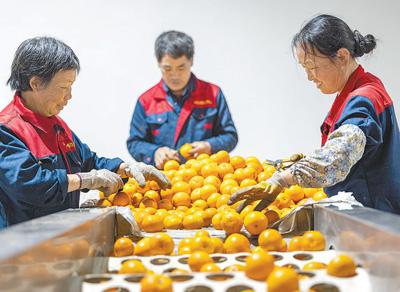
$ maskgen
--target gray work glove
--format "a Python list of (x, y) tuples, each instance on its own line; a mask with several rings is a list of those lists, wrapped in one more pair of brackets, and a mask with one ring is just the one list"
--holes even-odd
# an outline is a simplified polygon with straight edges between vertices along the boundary
[(279, 174), (277, 171), (272, 177), (256, 185), (240, 189), (232, 195), (228, 202), (228, 206), (242, 200), (246, 200), (242, 203), (241, 203), (237, 209), (237, 212), (241, 212), (246, 206), (257, 200), (261, 200), (257, 205), (254, 210), (256, 211), (260, 211), (264, 209), (275, 200), (278, 195), (283, 189), (285, 187), (287, 187), (286, 183), (281, 179)]
[(171, 186), (169, 179), (160, 171), (154, 167), (141, 162), (131, 162), (129, 163), (125, 162), (128, 166), (124, 169), (126, 176), (133, 178), (136, 180), (140, 187), (144, 187), (146, 184), (146, 180), (152, 180), (157, 182), (161, 189), (165, 189)]
[(81, 179), (81, 189), (88, 189), (92, 190), (94, 189), (102, 191), (106, 196), (115, 193), (123, 187), (124, 183), (119, 175), (106, 169), (94, 170), (94, 169), (89, 172), (81, 173), (76, 173)]

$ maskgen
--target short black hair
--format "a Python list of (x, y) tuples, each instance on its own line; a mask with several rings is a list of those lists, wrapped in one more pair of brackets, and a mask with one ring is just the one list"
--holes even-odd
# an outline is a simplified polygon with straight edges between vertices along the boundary
[(174, 58), (179, 58), (184, 55), (189, 59), (192, 60), (194, 55), (194, 43), (192, 38), (188, 35), (182, 32), (171, 30), (172, 31), (167, 31), (158, 36), (155, 43), (155, 53), (158, 63), (165, 55), (169, 55)]
[(29, 83), (30, 79), (35, 76), (39, 77), (43, 85), (47, 85), (57, 72), (64, 70), (73, 70), (80, 71), (80, 65), (79, 60), (71, 48), (63, 42), (51, 37), (35, 37), (24, 41), (21, 43), (15, 53), (11, 68), (11, 74), (7, 82), (13, 90), (24, 91), (32, 90)]
[(363, 36), (356, 30), (351, 30), (349, 26), (342, 20), (334, 16), (323, 14), (315, 17), (309, 20), (293, 38), (292, 43), (292, 49), (296, 48), (300, 46), (306, 53), (310, 53), (310, 51), (315, 54), (315, 50), (330, 58), (335, 57), (338, 50), (342, 48), (347, 48), (353, 58), (363, 56), (363, 55), (371, 52), (376, 46), (376, 40), (374, 36), (370, 34)]

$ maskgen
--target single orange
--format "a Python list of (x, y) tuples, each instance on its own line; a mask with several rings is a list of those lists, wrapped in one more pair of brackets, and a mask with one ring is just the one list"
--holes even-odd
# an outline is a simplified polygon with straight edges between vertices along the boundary
[(224, 249), (226, 253), (251, 252), (250, 251), (250, 243), (248, 239), (248, 238), (241, 234), (237, 233), (228, 236), (224, 243)]
[(203, 186), (204, 184), (204, 178), (201, 176), (195, 175), (197, 176), (194, 176), (189, 180), (189, 184), (191, 188), (191, 190), (196, 190), (194, 189), (199, 188)]
[(159, 194), (158, 192), (153, 190), (151, 190), (147, 191), (144, 195), (144, 197), (147, 197), (152, 199), (156, 201), (157, 202), (161, 200), (159, 199), (161, 199)]
[(152, 255), (153, 250), (152, 249), (152, 242), (150, 238), (151, 237), (146, 237), (137, 242), (136, 247), (135, 245), (134, 255), (141, 256), (148, 256)]
[(126, 206), (130, 204), (131, 204), (130, 195), (124, 192), (120, 192), (116, 194), (113, 199), (113, 205), (116, 206)]
[(212, 237), (211, 240), (213, 245), (214, 251), (214, 253), (223, 253), (224, 251), (223, 243), (221, 239), (216, 237)]
[(155, 255), (169, 255), (173, 252), (174, 246), (174, 242), (173, 240), (168, 234), (164, 233), (158, 233), (151, 238), (153, 251), (151, 252)]
[(302, 249), (302, 236), (296, 236), (292, 238), (291, 238), (290, 242), (289, 240), (288, 251), (301, 251)]
[(184, 192), (178, 192), (176, 193), (175, 193), (172, 199), (172, 202), (175, 207), (182, 206), (190, 207), (191, 203), (191, 199), (188, 193)]
[(192, 252), (197, 251), (204, 251), (210, 254), (214, 252), (214, 247), (213, 242), (210, 237), (206, 236), (197, 236), (195, 237), (194, 237), (192, 242), (191, 247)]
[(300, 186), (296, 185), (293, 185), (291, 186), (285, 190), (285, 192), (289, 197), (289, 198), (295, 202), (297, 202), (304, 198), (304, 192), (302, 188)]
[(162, 217), (158, 215), (150, 215), (144, 217), (141, 225), (142, 229), (146, 232), (158, 232), (162, 230), (164, 226), (163, 225), (163, 217)]
[(214, 208), (208, 208), (204, 210), (204, 214), (203, 219), (204, 223), (204, 227), (207, 227), (211, 225), (212, 223), (212, 219), (213, 217), (217, 212), (218, 211)]
[(194, 202), (197, 200), (203, 199), (202, 198), (202, 192), (203, 192), (201, 187), (194, 189), (191, 193), (190, 198), (191, 196), (191, 201)]
[(233, 156), (231, 157), (230, 158), (230, 163), (233, 167), (235, 170), (239, 168), (242, 168), (246, 167), (246, 162), (244, 158), (240, 156)]
[(257, 211), (252, 211), (248, 213), (244, 220), (244, 225), (246, 229), (249, 233), (253, 235), (257, 235), (267, 228), (268, 224), (268, 220), (266, 216), (261, 212)]
[(212, 218), (212, 226), (217, 230), (222, 230), (221, 220), (223, 215), (222, 213), (219, 213), (215, 214)]
[(262, 250), (258, 251), (260, 252), (252, 253), (246, 258), (245, 271), (246, 276), (254, 280), (265, 281), (270, 274), (274, 268), (274, 257), (267, 252)]
[(177, 215), (169, 215), (165, 217), (163, 221), (164, 228), (169, 229), (178, 229), (182, 228), (182, 219)]
[(190, 267), (193, 272), (199, 272), (202, 266), (208, 263), (213, 263), (213, 261), (207, 252), (203, 251), (195, 251), (190, 255), (188, 259), (188, 263)]
[(258, 244), (264, 249), (268, 251), (279, 251), (281, 247), (282, 243), (282, 237), (280, 233), (277, 230), (273, 229), (267, 229), (263, 231), (259, 234), (258, 240)]
[(234, 175), (235, 180), (240, 183), (240, 182), (246, 178), (246, 174), (243, 168), (239, 168), (235, 170)]
[(146, 268), (141, 261), (135, 260), (128, 260), (123, 262), (120, 269), (119, 270), (119, 274), (143, 274), (147, 272), (147, 270)]
[(226, 163), (230, 161), (230, 157), (228, 152), (224, 150), (221, 150), (216, 153), (217, 158), (217, 162), (220, 163)]
[(232, 165), (229, 163), (222, 163), (218, 165), (218, 176), (222, 179), (228, 174), (232, 174), (234, 173), (234, 169)]
[(323, 235), (318, 231), (308, 231), (303, 234), (301, 242), (302, 244), (302, 250), (307, 251), (320, 251), (325, 250), (325, 239)]
[(243, 226), (243, 221), (239, 214), (235, 212), (225, 212), (222, 217), (221, 220), (221, 226), (224, 231), (228, 234), (239, 233)]
[(189, 184), (187, 182), (183, 181), (178, 181), (172, 185), (172, 191), (173, 193), (184, 192), (190, 194), (191, 192), (191, 188)]
[(211, 176), (206, 177), (204, 180), (204, 185), (208, 184), (213, 185), (215, 186), (218, 191), (219, 189), (221, 184), (221, 180), (216, 176), (211, 175)]
[(163, 199), (158, 202), (158, 208), (160, 209), (171, 210), (173, 209), (173, 205), (171, 201), (167, 199)]
[(199, 208), (203, 210), (205, 210), (208, 206), (207, 202), (204, 200), (199, 199), (201, 200), (196, 200), (196, 201), (192, 203), (192, 207), (195, 207)]
[(240, 189), (241, 188), (252, 186), (257, 184), (256, 180), (248, 178), (245, 178), (245, 179), (241, 181), (240, 185)]
[(167, 161), (164, 165), (164, 171), (177, 170), (178, 170), (180, 165), (178, 161), (174, 160), (171, 160)]
[(97, 204), (97, 206), (108, 207), (112, 206), (112, 204), (109, 200), (105, 199), (100, 199)]
[(136, 184), (126, 183), (123, 187), (122, 192), (126, 193), (131, 196), (136, 192), (137, 188)]
[(158, 207), (158, 206), (157, 202), (153, 199), (146, 197), (144, 198), (143, 198), (139, 205), (139, 209), (140, 208), (144, 209), (149, 207), (157, 209)]
[(161, 274), (146, 274), (146, 275), (140, 282), (141, 288), (141, 292), (172, 292), (173, 290), (173, 284), (172, 280), (168, 276)]
[(244, 176), (245, 180), (247, 177), (247, 179), (251, 179), (255, 180), (256, 179), (258, 174), (256, 169), (250, 166), (248, 166), (243, 169)]
[(330, 275), (337, 277), (351, 277), (355, 275), (356, 275), (356, 266), (352, 258), (346, 255), (339, 255), (331, 260), (328, 264), (327, 267), (327, 273)]
[(117, 239), (114, 244), (114, 255), (118, 257), (129, 256), (133, 254), (135, 248), (133, 243), (132, 240), (126, 237), (121, 237)]
[(186, 159), (189, 159), (193, 156), (190, 153), (190, 152), (192, 149), (193, 148), (191, 144), (185, 143), (187, 144), (182, 145), (179, 150), (180, 154)]
[(184, 169), (183, 172), (183, 177), (184, 181), (189, 182), (193, 177), (197, 176), (197, 172), (193, 169), (191, 168), (187, 168), (189, 169)]
[(212, 163), (205, 164), (201, 169), (201, 174), (203, 177), (214, 176), (218, 176), (218, 166), (217, 164), (212, 162)]
[(288, 292), (299, 291), (299, 278), (297, 273), (293, 269), (285, 267), (276, 267), (269, 276), (267, 280), (267, 286), (268, 292)]
[(196, 214), (192, 214), (184, 217), (183, 222), (182, 221), (184, 229), (199, 229), (203, 227), (204, 223), (203, 218), (200, 216)]

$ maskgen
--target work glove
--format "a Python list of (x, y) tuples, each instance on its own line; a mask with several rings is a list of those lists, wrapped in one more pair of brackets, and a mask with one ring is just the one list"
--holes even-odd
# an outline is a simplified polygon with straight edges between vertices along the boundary
[[(240, 189), (232, 195), (229, 201), (228, 200), (228, 205), (231, 205), (239, 201), (244, 200), (237, 209), (237, 212), (241, 212), (246, 206), (257, 200), (261, 200), (254, 209), (256, 211), (260, 211), (264, 209), (275, 200), (279, 193), (283, 192), (283, 189), (290, 186), (290, 182), (289, 184), (282, 174), (283, 173), (275, 172), (273, 176), (265, 181), (253, 186), (247, 187)], [(288, 174), (285, 175), (288, 176)]]
[(154, 167), (141, 162), (131, 162), (126, 164), (124, 171), (127, 177), (135, 178), (140, 187), (144, 187), (146, 184), (146, 180), (152, 180), (157, 182), (161, 189), (165, 189), (171, 186), (169, 179), (160, 171)]
[(107, 196), (116, 192), (123, 187), (124, 183), (119, 175), (106, 169), (94, 170), (94, 169), (89, 172), (77, 173), (81, 180), (81, 189), (87, 189), (94, 190), (92, 189), (98, 190), (102, 192)]

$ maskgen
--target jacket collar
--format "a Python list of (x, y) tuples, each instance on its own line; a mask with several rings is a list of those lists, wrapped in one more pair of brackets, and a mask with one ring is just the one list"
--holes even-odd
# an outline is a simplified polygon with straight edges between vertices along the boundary
[(25, 106), (22, 101), (21, 92), (17, 91), (14, 96), (13, 103), (16, 110), (22, 118), (22, 119), (31, 124), (42, 131), (48, 133), (54, 132), (55, 125), (59, 125), (57, 116), (47, 117), (41, 115), (32, 111)]
[[(162, 78), (157, 85), (157, 89), (154, 94), (154, 98), (157, 99), (165, 99), (167, 94), (171, 92), (165, 82), (164, 82)], [(192, 73), (191, 72), (191, 76), (187, 85), (185, 89), (184, 88), (183, 96), (187, 96), (196, 89), (197, 85), (197, 77)]]
[(365, 73), (364, 69), (360, 64), (356, 69), (350, 76), (346, 84), (343, 89), (340, 93), (336, 98), (330, 110), (326, 119), (325, 120), (326, 123), (331, 124), (333, 120), (334, 121), (337, 114), (338, 113), (345, 102), (349, 94), (356, 89), (357, 85), (357, 83), (362, 77)]

